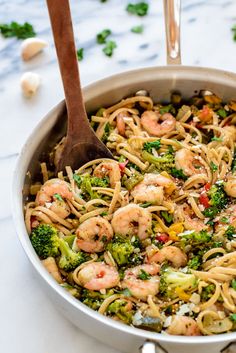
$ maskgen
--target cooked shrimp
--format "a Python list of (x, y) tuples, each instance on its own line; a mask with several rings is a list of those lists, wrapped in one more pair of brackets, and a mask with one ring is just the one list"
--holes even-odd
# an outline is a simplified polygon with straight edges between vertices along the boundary
[(152, 256), (148, 258), (148, 262), (151, 263), (155, 262), (162, 263), (165, 261), (167, 261), (171, 262), (173, 266), (177, 268), (185, 266), (187, 263), (187, 257), (185, 253), (177, 247), (175, 246), (170, 245), (162, 248)]
[(172, 335), (195, 336), (200, 336), (201, 334), (200, 330), (195, 320), (189, 317), (185, 316), (174, 315), (176, 316), (172, 317), (172, 321), (170, 325), (167, 330), (168, 333)]
[(141, 265), (126, 270), (124, 278), (121, 284), (122, 288), (128, 288), (133, 296), (137, 298), (143, 300), (147, 300), (148, 295), (154, 296), (158, 293), (159, 289), (159, 276), (155, 276), (159, 273), (160, 267), (156, 264), (147, 264)]
[(177, 169), (182, 169), (184, 173), (188, 176), (191, 176), (195, 174), (206, 174), (206, 171), (204, 167), (199, 159), (199, 157), (189, 150), (184, 148), (183, 148), (179, 150), (178, 150), (175, 155), (175, 164)]
[[(142, 114), (141, 119), (141, 124), (143, 127), (150, 135), (160, 137), (174, 130), (176, 125), (176, 120), (170, 113), (166, 113), (162, 115), (160, 113), (152, 111), (146, 111)], [(160, 119), (163, 122), (159, 122)]]
[(164, 190), (168, 194), (173, 191), (176, 187), (173, 181), (169, 178), (163, 176), (159, 174), (150, 173), (148, 173), (144, 175), (144, 180), (139, 183), (139, 184), (135, 186), (131, 193), (131, 194), (134, 198), (135, 202), (149, 202), (157, 204), (162, 204), (164, 196)]
[(111, 224), (115, 233), (123, 235), (137, 234), (140, 239), (145, 239), (149, 236), (149, 232), (151, 228), (151, 224), (152, 220), (151, 214), (145, 209), (135, 204), (130, 204), (115, 211)]
[(175, 218), (175, 221), (183, 222), (186, 230), (191, 230), (200, 231), (207, 228), (207, 226), (201, 219), (197, 218), (193, 211), (189, 206), (189, 205), (185, 203), (185, 204), (178, 206), (177, 206), (174, 218)]
[(127, 114), (126, 112), (122, 112), (118, 114), (116, 119), (118, 132), (120, 135), (125, 136), (125, 124), (124, 117), (128, 115)]
[(236, 198), (236, 177), (232, 175), (231, 175), (227, 177), (227, 181), (225, 182), (224, 189), (228, 196), (230, 196), (234, 198)]
[(120, 181), (121, 177), (121, 175), (119, 165), (116, 161), (111, 160), (111, 161), (108, 162), (108, 161), (100, 163), (95, 169), (93, 175), (100, 178), (103, 178), (107, 176), (109, 177), (110, 185), (113, 189), (115, 187), (116, 183), (116, 182)]
[(70, 214), (70, 209), (68, 205), (64, 200), (65, 199), (72, 200), (73, 195), (70, 189), (70, 185), (66, 182), (62, 180), (58, 179), (50, 179), (42, 186), (38, 192), (35, 200), (37, 205), (44, 206), (48, 208), (55, 213), (60, 217), (64, 219)]
[(99, 290), (111, 288), (117, 286), (119, 282), (119, 274), (117, 270), (113, 267), (108, 265), (103, 262), (94, 262), (88, 264), (81, 269), (78, 274), (78, 279), (81, 285), (82, 286), (87, 289), (92, 290), (99, 291)]
[(102, 252), (104, 249), (107, 242), (112, 238), (113, 234), (113, 230), (109, 222), (105, 219), (99, 216), (93, 217), (86, 220), (80, 224), (76, 231), (77, 241), (76, 239), (77, 246), (81, 249), (86, 252), (92, 253), (97, 252)]

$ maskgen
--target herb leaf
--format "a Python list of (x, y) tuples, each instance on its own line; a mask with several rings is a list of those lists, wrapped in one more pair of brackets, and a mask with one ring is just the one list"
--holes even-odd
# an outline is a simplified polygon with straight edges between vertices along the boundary
[(225, 118), (227, 117), (227, 113), (225, 109), (224, 108), (220, 108), (217, 112), (217, 113), (220, 117)]
[(97, 39), (97, 43), (100, 44), (105, 44), (106, 42), (107, 37), (112, 33), (110, 29), (104, 29), (102, 32), (98, 33), (96, 39)]
[(14, 21), (9, 24), (0, 24), (0, 31), (4, 38), (16, 37), (18, 39), (24, 39), (32, 37), (34, 37), (36, 34), (32, 25), (27, 22), (21, 25)]
[(142, 269), (141, 268), (139, 275), (137, 277), (138, 279), (145, 280), (149, 280), (151, 278), (150, 274), (149, 274), (145, 271)]
[(184, 173), (182, 169), (178, 169), (174, 167), (174, 168), (171, 169), (171, 175), (176, 178), (182, 179), (183, 180), (187, 180), (188, 178)]
[(222, 138), (221, 138), (214, 136), (211, 140), (211, 141), (215, 141), (222, 142), (223, 141)]
[(111, 57), (113, 55), (113, 51), (117, 46), (115, 42), (113, 41), (109, 41), (105, 44), (107, 45), (103, 48), (103, 52), (106, 54), (104, 55)]
[(131, 28), (131, 32), (139, 34), (143, 33), (144, 28), (143, 25), (137, 25), (139, 26), (135, 26)]
[(148, 142), (144, 143), (143, 148), (145, 150), (150, 153), (152, 152), (152, 148), (156, 149), (156, 150), (160, 149), (161, 145), (161, 140), (159, 139), (157, 140), (152, 142)]
[(63, 200), (62, 196), (58, 193), (56, 193), (53, 195), (57, 200), (62, 201), (63, 201)]
[(218, 169), (217, 165), (213, 162), (211, 160), (210, 165), (210, 167), (213, 172), (216, 172)]
[(79, 48), (77, 51), (77, 59), (80, 61), (82, 61), (84, 56), (84, 48)]
[(145, 16), (147, 14), (149, 6), (147, 3), (143, 2), (138, 2), (140, 3), (134, 4), (129, 3), (126, 8), (127, 12), (140, 16)]

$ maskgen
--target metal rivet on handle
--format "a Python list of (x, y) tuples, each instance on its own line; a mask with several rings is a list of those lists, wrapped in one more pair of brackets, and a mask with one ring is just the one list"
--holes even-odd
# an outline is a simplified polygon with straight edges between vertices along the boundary
[(235, 353), (236, 351), (236, 342), (233, 342), (229, 343), (226, 347), (221, 350), (221, 353)]
[(147, 341), (139, 348), (140, 353), (169, 353), (157, 343), (151, 341)]

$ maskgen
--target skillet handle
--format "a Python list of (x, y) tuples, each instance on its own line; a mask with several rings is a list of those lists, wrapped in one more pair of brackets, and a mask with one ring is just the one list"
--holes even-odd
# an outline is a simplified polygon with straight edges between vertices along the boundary
[(180, 38), (180, 6), (181, 0), (163, 0), (164, 8), (165, 25), (166, 33), (166, 39), (167, 61), (167, 65), (177, 65), (181, 64)]
[(169, 353), (157, 343), (152, 341), (147, 341), (139, 348), (140, 353)]

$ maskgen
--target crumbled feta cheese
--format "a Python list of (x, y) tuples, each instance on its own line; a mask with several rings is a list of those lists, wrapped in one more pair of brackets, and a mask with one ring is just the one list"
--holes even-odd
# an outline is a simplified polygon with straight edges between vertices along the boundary
[(170, 317), (167, 317), (163, 325), (163, 327), (167, 328), (168, 327), (171, 325), (172, 321), (172, 316), (168, 316)]
[(133, 325), (138, 326), (142, 324), (142, 321), (143, 317), (140, 311), (137, 311), (133, 317)]
[(191, 300), (189, 301), (197, 305), (198, 304), (199, 304), (201, 299), (199, 294), (195, 293), (193, 293), (190, 298), (189, 300)]
[(181, 305), (179, 309), (176, 313), (176, 315), (181, 316), (185, 315), (186, 314), (191, 312), (192, 311), (189, 306), (189, 304), (185, 304)]
[(49, 208), (53, 205), (52, 204), (51, 202), (46, 202), (45, 204), (46, 208), (50, 209)]

